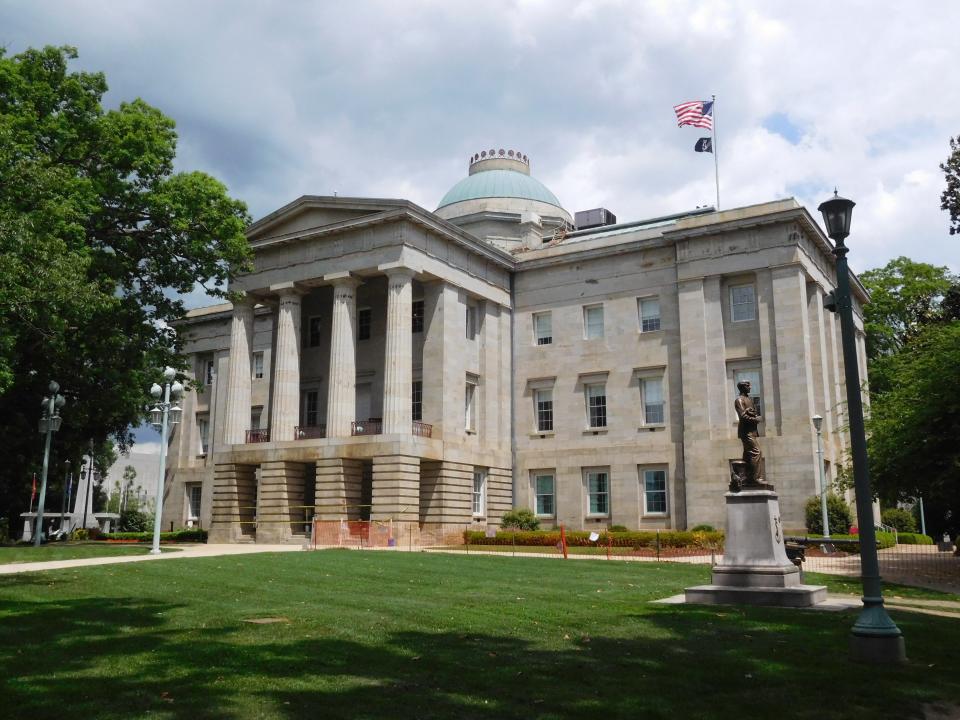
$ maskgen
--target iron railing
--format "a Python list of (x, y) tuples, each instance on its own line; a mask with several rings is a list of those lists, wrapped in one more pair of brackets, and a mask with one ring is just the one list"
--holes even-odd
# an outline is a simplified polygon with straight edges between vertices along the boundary
[(326, 438), (326, 424), (319, 424), (321, 425), (303, 426), (295, 426), (294, 440), (307, 439)]
[(253, 429), (246, 431), (245, 443), (255, 443), (270, 442), (270, 434), (269, 429)]
[(367, 420), (365, 421), (356, 421), (351, 423), (351, 436), (377, 435), (382, 434), (382, 420)]
[(428, 438), (432, 437), (432, 425), (418, 421), (413, 421), (412, 428), (412, 434), (415, 436)]

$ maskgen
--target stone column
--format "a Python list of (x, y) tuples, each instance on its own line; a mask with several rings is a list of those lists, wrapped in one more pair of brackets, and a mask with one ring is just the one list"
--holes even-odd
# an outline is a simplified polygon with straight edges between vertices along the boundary
[(324, 275), (324, 280), (333, 283), (332, 327), (330, 352), (327, 415), (327, 438), (346, 437), (351, 436), (351, 423), (355, 421), (356, 389), (355, 385), (356, 361), (356, 288), (360, 283), (347, 272)]
[(412, 431), (412, 342), (411, 338), (412, 288), (413, 270), (405, 267), (385, 268), (388, 276), (387, 326), (385, 348), (383, 433), (410, 435)]
[(361, 513), (362, 491), (362, 461), (358, 459), (342, 458), (321, 458), (316, 460), (316, 474), (315, 511), (319, 520), (326, 521), (353, 519), (359, 519)]
[(283, 543), (296, 536), (305, 535), (304, 484), (305, 467), (303, 463), (280, 461), (262, 462), (257, 513), (257, 528), (256, 539), (258, 543)]
[[(300, 358), (301, 292), (292, 282), (277, 286), (272, 286), (271, 290), (279, 295), (276, 335), (276, 348), (273, 365), (272, 410), (270, 421), (270, 438), (272, 442), (294, 440), (294, 432), (299, 419), (300, 385)], [(248, 383), (250, 373), (247, 369)]]
[[(234, 304), (231, 333), (230, 353), (228, 371), (227, 403), (225, 425), (224, 442), (228, 445), (245, 443), (245, 433), (250, 426), (251, 408), (251, 353), (253, 341), (254, 317), (254, 298), (247, 297)], [(210, 405), (212, 410), (213, 404), (212, 399)]]
[(208, 539), (209, 543), (225, 543), (236, 542), (242, 539), (255, 537), (256, 533), (253, 519), (256, 514), (257, 494), (256, 467), (252, 466), (229, 464), (215, 465), (213, 481), (211, 519)]

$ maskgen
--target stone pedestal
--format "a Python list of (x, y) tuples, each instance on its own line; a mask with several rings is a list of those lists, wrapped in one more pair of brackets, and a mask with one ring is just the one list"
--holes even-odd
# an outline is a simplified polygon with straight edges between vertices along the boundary
[(727, 523), (724, 558), (713, 570), (713, 584), (689, 588), (685, 592), (687, 602), (709, 604), (747, 604), (792, 607), (808, 607), (824, 601), (826, 597), (826, 587), (802, 585), (799, 570), (787, 557), (783, 537), (777, 493), (769, 490), (747, 490), (726, 493)]

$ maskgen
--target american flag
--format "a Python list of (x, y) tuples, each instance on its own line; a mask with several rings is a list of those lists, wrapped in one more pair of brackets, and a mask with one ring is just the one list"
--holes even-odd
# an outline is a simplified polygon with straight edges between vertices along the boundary
[(713, 101), (702, 101), (698, 100), (681, 103), (673, 108), (677, 116), (678, 122), (678, 128), (687, 125), (705, 129), (712, 129), (712, 120)]

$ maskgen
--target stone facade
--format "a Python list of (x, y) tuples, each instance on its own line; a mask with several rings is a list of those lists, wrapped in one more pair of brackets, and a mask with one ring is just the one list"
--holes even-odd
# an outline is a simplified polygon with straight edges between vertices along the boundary
[[(305, 196), (252, 225), (247, 233), (255, 255), (254, 270), (232, 284), (245, 301), (192, 311), (179, 324), (199, 389), (186, 395), (182, 422), (172, 438), (163, 525), (198, 524), (211, 530), (211, 541), (301, 542), (310, 530), (307, 519), (387, 521), (408, 529), (495, 524), (510, 506), (533, 507), (547, 526), (562, 523), (571, 528), (687, 528), (703, 523), (722, 527), (730, 461), (740, 455), (733, 404), (736, 379), (751, 378), (764, 415), (761, 430), (767, 477), (777, 487), (786, 528), (803, 527), (803, 503), (818, 490), (814, 414), (823, 415), (826, 458), (831, 469), (841, 466), (846, 448), (839, 324), (821, 303), (836, 281), (829, 243), (806, 210), (790, 199), (722, 212), (708, 210), (578, 231), (560, 207), (545, 220), (542, 200), (472, 198), (470, 185), (434, 214), (405, 201)], [(859, 303), (867, 297), (855, 281), (860, 354), (864, 345)], [(470, 172), (484, 172), (476, 155)]]

